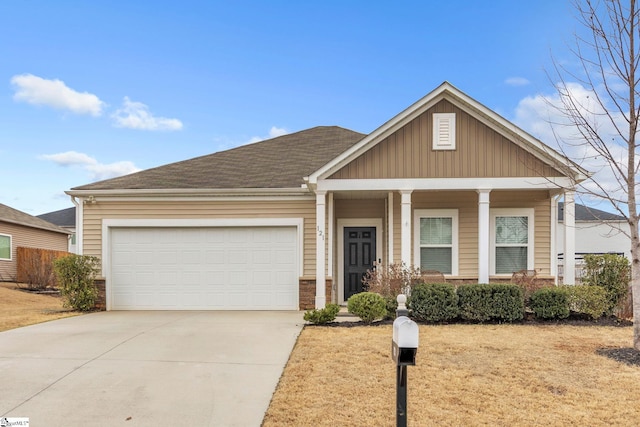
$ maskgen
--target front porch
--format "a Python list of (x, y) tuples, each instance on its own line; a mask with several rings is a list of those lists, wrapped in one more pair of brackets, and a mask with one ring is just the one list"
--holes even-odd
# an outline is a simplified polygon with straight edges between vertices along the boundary
[[(330, 302), (344, 304), (351, 294), (362, 291), (362, 276), (375, 265), (386, 267), (394, 263), (441, 271), (447, 282), (456, 284), (509, 282), (513, 273), (522, 269), (535, 270), (539, 280), (557, 283), (557, 251), (555, 245), (558, 199), (564, 195), (566, 219), (570, 221), (574, 216), (573, 192), (560, 190), (556, 187), (545, 189), (487, 189), (362, 191), (316, 191), (316, 218), (320, 219), (316, 226), (316, 278), (305, 277), (300, 280), (300, 308), (321, 308)], [(564, 227), (566, 242), (574, 242), (573, 227)], [(565, 249), (568, 264), (573, 260), (574, 246), (570, 243)], [(575, 279), (569, 275), (575, 269), (567, 265), (564, 283), (574, 283)], [(311, 290), (315, 287), (314, 302), (311, 301)]]

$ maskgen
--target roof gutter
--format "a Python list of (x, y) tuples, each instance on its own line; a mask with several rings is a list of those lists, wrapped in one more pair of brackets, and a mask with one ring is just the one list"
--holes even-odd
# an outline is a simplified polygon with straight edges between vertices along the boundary
[(259, 196), (299, 196), (310, 195), (309, 188), (247, 188), (225, 189), (76, 189), (72, 189), (64, 192), (70, 196), (83, 198), (93, 196), (110, 197), (108, 196), (119, 197), (161, 196), (201, 197), (205, 196), (212, 197), (236, 197)]

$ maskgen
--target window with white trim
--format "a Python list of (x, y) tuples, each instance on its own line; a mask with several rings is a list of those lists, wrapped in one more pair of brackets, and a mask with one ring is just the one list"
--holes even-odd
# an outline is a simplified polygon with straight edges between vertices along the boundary
[(458, 276), (458, 209), (444, 209), (432, 210), (423, 209), (414, 211), (414, 265), (419, 266), (421, 270), (436, 270), (447, 275)]
[(10, 235), (0, 234), (0, 260), (12, 260), (12, 239)]
[(532, 270), (534, 266), (534, 208), (524, 208), (522, 209), (492, 209), (490, 214), (491, 248), (491, 269), (490, 274), (501, 275), (508, 275), (521, 270)]
[(433, 150), (456, 150), (456, 126), (455, 113), (434, 113), (433, 116), (433, 145), (432, 143)]

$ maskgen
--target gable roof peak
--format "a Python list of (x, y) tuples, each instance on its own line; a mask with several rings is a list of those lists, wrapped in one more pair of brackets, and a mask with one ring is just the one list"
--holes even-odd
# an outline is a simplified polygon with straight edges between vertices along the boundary
[(318, 179), (326, 178), (367, 151), (442, 100), (445, 99), (505, 136), (539, 159), (564, 173), (577, 183), (582, 181), (588, 177), (590, 173), (578, 165), (495, 112), (469, 96), (446, 80), (437, 87), (376, 129), (360, 141), (351, 147), (340, 156), (333, 159), (309, 176), (309, 183), (316, 184)]

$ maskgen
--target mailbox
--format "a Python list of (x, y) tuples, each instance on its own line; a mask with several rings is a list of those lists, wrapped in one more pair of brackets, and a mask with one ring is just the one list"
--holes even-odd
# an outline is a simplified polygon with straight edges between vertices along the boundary
[(392, 347), (392, 357), (398, 366), (409, 366), (415, 365), (415, 359), (419, 342), (419, 329), (417, 324), (406, 316), (400, 316), (395, 319), (393, 324)]

